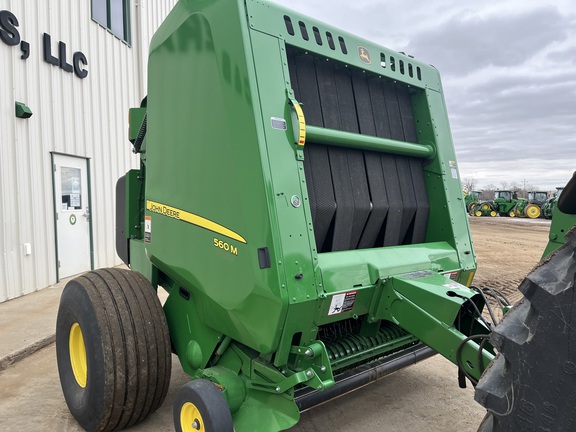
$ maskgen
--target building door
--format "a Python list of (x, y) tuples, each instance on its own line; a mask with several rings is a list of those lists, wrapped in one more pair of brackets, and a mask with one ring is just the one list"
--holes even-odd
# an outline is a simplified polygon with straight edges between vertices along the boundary
[(92, 266), (91, 255), (92, 248), (91, 239), (91, 228), (88, 174), (88, 159), (52, 153), (53, 167), (55, 202), (57, 242), (58, 278), (63, 278), (91, 270)]

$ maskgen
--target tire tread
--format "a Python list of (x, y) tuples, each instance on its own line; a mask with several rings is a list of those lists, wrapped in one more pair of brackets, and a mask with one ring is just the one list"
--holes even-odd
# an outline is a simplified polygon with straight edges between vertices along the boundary
[[(567, 242), (547, 259), (538, 264), (519, 286), (525, 298), (512, 308), (491, 335), (491, 342), (500, 352), (484, 373), (476, 388), (475, 399), (488, 410), (488, 415), (478, 431), (485, 432), (530, 431), (571, 432), (576, 428), (576, 413), (570, 400), (576, 396), (576, 344), (576, 326), (571, 324), (576, 318), (576, 261), (575, 257), (576, 241), (573, 230), (567, 237)], [(570, 392), (560, 398), (562, 391)]]
[[(92, 410), (90, 420), (76, 418), (84, 426), (83, 422), (87, 422), (88, 430), (104, 432), (119, 430), (132, 426), (141, 421), (162, 404), (167, 394), (171, 371), (171, 355), (169, 334), (163, 310), (156, 293), (146, 278), (140, 274), (129, 270), (111, 268), (92, 271), (74, 279), (68, 283), (62, 295), (61, 308), (73, 309), (70, 299), (77, 297), (89, 304), (94, 313), (98, 334), (101, 339), (103, 359), (94, 359), (94, 364), (87, 367), (102, 367), (102, 383), (98, 383), (99, 400), (87, 410)], [(77, 293), (74, 297), (69, 295), (74, 289)]]

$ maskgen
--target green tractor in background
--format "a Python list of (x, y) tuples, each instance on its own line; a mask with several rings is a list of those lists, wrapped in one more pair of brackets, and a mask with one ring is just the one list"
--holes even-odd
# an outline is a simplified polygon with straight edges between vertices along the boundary
[(537, 204), (541, 206), (547, 201), (548, 197), (548, 193), (545, 191), (529, 191), (528, 194), (528, 201), (531, 203)]
[(493, 203), (494, 209), (500, 216), (516, 217), (516, 207), (519, 201), (515, 192), (508, 190), (496, 190)]
[(554, 213), (554, 217), (550, 216), (552, 220), (549, 233), (549, 241), (542, 257), (543, 260), (556, 250), (566, 243), (566, 237), (568, 232), (576, 226), (576, 200), (572, 199), (576, 196), (576, 171), (567, 186), (564, 195), (564, 199), (560, 200), (560, 194), (565, 188), (557, 188), (557, 193), (543, 204), (543, 208), (551, 199), (554, 206), (558, 203), (558, 208)]
[(484, 201), (480, 201), (473, 203), (469, 212), (470, 215), (479, 217), (486, 216), (496, 217), (498, 215), (495, 204), (493, 200), (486, 200)]
[(547, 192), (543, 191), (528, 191), (528, 199), (522, 198), (519, 199), (515, 209), (516, 216), (521, 217), (528, 217), (534, 219), (541, 217), (541, 207), (547, 199)]
[(555, 192), (552, 197), (548, 198), (541, 206), (541, 212), (544, 218), (551, 219), (557, 202), (560, 197), (562, 192), (564, 188), (562, 187), (557, 187)]
[(475, 204), (469, 213), (478, 217), (485, 216), (495, 217), (496, 215), (513, 217), (517, 216), (516, 207), (519, 201), (515, 192), (508, 190), (495, 190), (494, 200), (481, 201)]
[(479, 191), (469, 191), (465, 189), (463, 191), (464, 196), (464, 200), (467, 212), (471, 212), (474, 207), (476, 203), (478, 203), (483, 192)]

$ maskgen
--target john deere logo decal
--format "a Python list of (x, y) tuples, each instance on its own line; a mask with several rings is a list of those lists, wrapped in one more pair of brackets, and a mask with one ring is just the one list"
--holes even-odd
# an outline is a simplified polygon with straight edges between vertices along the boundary
[(360, 46), (358, 48), (358, 55), (361, 61), (365, 64), (371, 64), (371, 59), (369, 51), (367, 48)]

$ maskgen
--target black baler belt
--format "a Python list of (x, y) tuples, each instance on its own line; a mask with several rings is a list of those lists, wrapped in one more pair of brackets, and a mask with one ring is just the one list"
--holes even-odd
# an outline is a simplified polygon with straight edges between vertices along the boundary
[[(325, 252), (420, 243), (424, 242), (428, 221), (429, 207), (421, 159), (361, 150), (328, 146), (307, 142), (304, 151), (304, 166), (317, 251)], [(410, 142), (418, 142), (415, 126), (410, 89), (374, 74), (346, 67), (337, 61), (330, 61), (288, 46), (288, 65), (292, 88), (296, 98), (302, 105), (308, 125)]]
[(338, 107), (340, 115), (341, 127), (343, 131), (354, 133), (359, 133), (359, 129), (356, 104), (354, 98), (354, 93), (349, 69), (343, 67), (334, 69), (334, 77), (338, 98)]
[[(317, 250), (320, 252), (324, 251), (324, 245), (329, 230), (332, 224), (336, 210), (336, 200), (335, 198), (327, 146), (310, 145), (305, 146), (305, 160), (309, 158), (311, 177), (306, 174), (311, 207), (314, 207), (314, 212), (317, 218), (313, 220), (313, 224), (316, 241)], [(316, 202), (311, 202), (313, 195)], [(312, 190), (312, 195), (309, 191)]]
[(365, 135), (376, 136), (376, 132), (369, 88), (366, 74), (357, 72), (352, 74), (352, 82), (359, 128), (360, 133)]
[(342, 129), (342, 124), (340, 119), (338, 93), (337, 92), (334, 76), (334, 72), (330, 63), (326, 62), (321, 62), (316, 64), (316, 74), (318, 90), (320, 98), (323, 121), (323, 127), (331, 129), (340, 130)]
[(389, 209), (385, 225), (383, 227), (383, 243), (376, 246), (395, 246), (401, 244), (402, 236), (401, 230), (402, 228), (402, 222), (404, 215), (403, 202), (401, 193), (399, 176), (394, 155), (381, 154), (380, 157), (389, 206)]
[(314, 56), (307, 54), (302, 54), (295, 57), (295, 70), (297, 78), (300, 96), (299, 102), (303, 103), (304, 107), (304, 112), (307, 124), (322, 127), (324, 126), (322, 115), (322, 111), (316, 75), (316, 70)]
[(351, 238), (350, 249), (357, 249), (371, 211), (371, 201), (366, 174), (366, 168), (362, 151), (347, 149), (347, 156), (352, 188), (352, 192), (354, 207), (354, 211)]
[(336, 203), (336, 210), (334, 224), (334, 228), (332, 234), (331, 251), (339, 251), (352, 249), (351, 242), (352, 229), (354, 221), (354, 200), (351, 179), (351, 174), (348, 166), (347, 153), (346, 149), (334, 147), (329, 148), (330, 163), (332, 174), (332, 181)]
[(397, 98), (399, 106), (401, 117), (402, 125), (404, 133), (404, 140), (407, 142), (418, 142), (415, 125), (413, 113), (413, 109), (410, 95), (407, 89), (401, 88), (403, 89), (397, 89)]
[(423, 172), (422, 161), (414, 158), (410, 158), (410, 165), (412, 176), (417, 207), (414, 223), (414, 227), (411, 242), (413, 244), (423, 243), (425, 241), (426, 229), (428, 223), (429, 209), (429, 203), (426, 191), (426, 187)]
[(390, 138), (400, 141), (405, 141), (405, 136), (396, 88), (391, 82), (386, 82), (382, 84), (382, 88), (386, 105), (386, 109), (388, 117), (388, 123), (390, 131)]
[(400, 191), (402, 202), (403, 213), (402, 214), (402, 221), (400, 225), (400, 244), (408, 244), (412, 242), (406, 237), (410, 237), (413, 230), (413, 223), (417, 208), (417, 204), (414, 189), (414, 184), (410, 165), (409, 158), (400, 156), (396, 156), (396, 165), (400, 187)]
[(374, 77), (368, 80), (368, 86), (370, 93), (370, 97), (372, 109), (372, 114), (375, 127), (376, 136), (383, 138), (392, 138), (388, 115), (388, 110), (384, 93), (382, 86), (382, 80), (378, 78)]
[(366, 171), (366, 175), (368, 183), (372, 209), (361, 236), (358, 248), (362, 249), (375, 247), (378, 236), (384, 224), (389, 208), (388, 199), (384, 179), (380, 157), (378, 153), (365, 151), (364, 155)]

